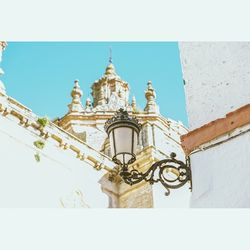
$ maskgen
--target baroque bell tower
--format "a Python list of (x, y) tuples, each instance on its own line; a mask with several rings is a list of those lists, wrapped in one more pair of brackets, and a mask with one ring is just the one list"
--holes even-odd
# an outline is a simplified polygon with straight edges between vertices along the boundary
[(98, 80), (93, 83), (91, 89), (92, 87), (93, 104), (93, 108), (96, 110), (110, 111), (112, 110), (116, 111), (120, 108), (125, 108), (131, 111), (131, 107), (128, 102), (129, 100), (129, 86), (127, 82), (123, 80), (118, 76), (116, 72), (115, 67), (110, 59), (109, 64), (106, 68), (104, 75)]

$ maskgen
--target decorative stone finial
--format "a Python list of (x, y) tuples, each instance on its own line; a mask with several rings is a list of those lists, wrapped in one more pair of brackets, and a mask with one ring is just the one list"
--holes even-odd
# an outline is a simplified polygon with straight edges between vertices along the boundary
[(85, 108), (86, 106), (85, 110), (87, 111), (91, 111), (92, 107), (92, 103), (90, 98), (87, 98), (86, 101)]
[[(0, 41), (0, 64), (2, 60), (2, 53), (5, 49), (7, 45), (7, 42), (3, 41)], [(0, 94), (2, 94), (6, 95), (6, 92), (4, 84), (0, 79)], [(0, 66), (0, 76), (4, 74), (4, 72), (2, 68)]]
[(79, 85), (79, 80), (76, 79), (74, 82), (74, 87), (72, 91), (71, 90), (71, 94), (72, 98), (76, 98), (74, 97), (79, 96), (81, 98), (83, 93), (82, 92)]
[(147, 90), (145, 92), (145, 96), (147, 100), (147, 103), (145, 108), (144, 111), (156, 113), (159, 113), (159, 109), (158, 105), (157, 105), (155, 100), (156, 98), (156, 94), (151, 81), (148, 81), (147, 86), (148, 84)]
[(129, 87), (128, 83), (120, 78), (116, 73), (114, 65), (111, 62), (107, 67), (103, 76), (99, 80), (95, 81), (91, 87), (92, 88), (93, 104), (93, 109), (97, 111), (115, 111), (122, 107), (127, 109), (131, 105), (128, 105), (129, 95)]
[(132, 98), (132, 103), (131, 104), (133, 111), (136, 111), (136, 99), (134, 95)]
[(69, 112), (82, 112), (84, 110), (81, 102), (81, 98), (83, 94), (82, 90), (80, 89), (79, 82), (80, 81), (76, 80), (74, 82), (74, 86), (71, 92), (72, 100), (71, 104), (68, 105), (69, 109)]
[(116, 75), (115, 68), (113, 64), (111, 62), (107, 67), (105, 73), (105, 75)]

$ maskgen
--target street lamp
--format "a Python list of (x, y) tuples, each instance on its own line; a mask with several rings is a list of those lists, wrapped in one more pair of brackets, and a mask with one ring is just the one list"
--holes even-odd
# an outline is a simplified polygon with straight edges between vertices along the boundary
[(110, 142), (112, 161), (121, 166), (120, 175), (124, 181), (126, 183), (130, 185), (136, 184), (142, 181), (146, 181), (152, 184), (159, 182), (166, 188), (166, 195), (170, 195), (170, 189), (176, 189), (185, 185), (189, 181), (191, 185), (191, 172), (189, 158), (186, 158), (186, 163), (176, 159), (176, 153), (171, 153), (170, 158), (155, 162), (144, 174), (135, 169), (129, 170), (129, 165), (136, 161), (136, 152), (139, 134), (142, 126), (135, 117), (129, 116), (128, 112), (120, 108), (113, 117), (107, 120), (104, 127), (108, 135)]

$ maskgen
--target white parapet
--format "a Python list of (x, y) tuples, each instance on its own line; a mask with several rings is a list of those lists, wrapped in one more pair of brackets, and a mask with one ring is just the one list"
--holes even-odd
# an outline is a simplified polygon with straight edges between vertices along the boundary
[[(29, 109), (10, 97), (2, 96), (0, 99), (0, 192), (0, 207), (80, 207), (84, 208), (91, 207), (108, 207), (108, 202), (107, 198), (102, 192), (98, 180), (110, 169), (114, 167), (114, 163), (106, 156), (91, 147), (72, 135), (50, 122), (44, 127), (39, 126), (37, 122), (38, 117)], [(36, 147), (35, 141), (45, 145), (43, 148)]]

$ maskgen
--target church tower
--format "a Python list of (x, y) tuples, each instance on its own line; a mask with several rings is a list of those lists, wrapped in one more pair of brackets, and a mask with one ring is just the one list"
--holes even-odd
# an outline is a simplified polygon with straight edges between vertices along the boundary
[(116, 72), (115, 67), (111, 62), (107, 67), (103, 76), (98, 80), (94, 82), (92, 86), (93, 106), (96, 110), (104, 110), (109, 111), (113, 110), (115, 111), (121, 108), (131, 109), (129, 103), (128, 104), (129, 96), (129, 86), (127, 82), (123, 80), (118, 76)]

